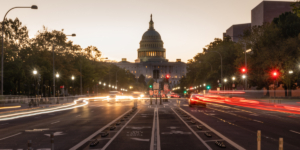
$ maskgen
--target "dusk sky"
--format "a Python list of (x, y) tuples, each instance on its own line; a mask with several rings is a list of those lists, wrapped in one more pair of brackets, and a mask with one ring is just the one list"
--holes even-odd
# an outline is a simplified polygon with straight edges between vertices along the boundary
[(29, 35), (31, 38), (35, 36), (38, 30), (41, 30), (43, 25), (50, 30), (59, 30), (64, 29), (66, 34), (76, 33), (77, 37), (70, 37), (69, 39), (80, 45), (83, 49), (90, 45), (96, 46), (106, 57), (119, 61), (123, 58), (127, 58), (128, 61), (134, 61), (137, 57), (137, 50), (143, 34), (149, 27), (150, 14), (153, 14), (154, 27), (161, 35), (166, 51), (166, 56), (169, 61), (174, 61), (179, 57), (185, 62), (189, 59), (193, 58), (197, 53), (202, 52), (202, 49), (216, 38), (222, 38), (222, 34), (233, 24), (251, 23), (251, 10), (263, 0), (153, 0), (149, 1), (143, 0), (1, 0), (0, 11), (1, 22), (6, 12), (11, 8), (17, 6), (26, 6), (37, 5), (39, 10), (23, 9), (17, 9), (13, 10), (8, 14), (7, 18), (15, 19), (17, 16), (29, 30)]

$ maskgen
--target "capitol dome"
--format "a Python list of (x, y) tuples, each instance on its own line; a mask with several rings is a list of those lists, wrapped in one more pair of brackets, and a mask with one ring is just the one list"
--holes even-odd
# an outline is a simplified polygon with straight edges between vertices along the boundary
[(140, 47), (138, 50), (138, 59), (143, 62), (148, 61), (166, 61), (165, 56), (165, 51), (167, 51), (163, 48), (163, 44), (164, 44), (159, 33), (154, 29), (154, 23), (152, 19), (152, 14), (151, 17), (149, 24), (149, 29), (143, 34), (142, 39), (140, 42)]

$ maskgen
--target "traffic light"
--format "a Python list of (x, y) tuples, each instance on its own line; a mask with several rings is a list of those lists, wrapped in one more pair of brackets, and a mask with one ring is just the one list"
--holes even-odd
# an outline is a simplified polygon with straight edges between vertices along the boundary
[(210, 88), (210, 86), (205, 87), (207, 88), (208, 91)]
[(280, 74), (276, 71), (272, 71), (272, 74), (271, 74), (274, 79), (276, 79), (279, 75)]
[(167, 81), (170, 77), (170, 75), (168, 73), (166, 76)]
[(188, 92), (185, 90), (184, 93), (185, 94)]
[(246, 67), (242, 67), (241, 69), (241, 73), (246, 73), (247, 71)]
[(149, 88), (152, 89), (152, 85), (149, 85)]

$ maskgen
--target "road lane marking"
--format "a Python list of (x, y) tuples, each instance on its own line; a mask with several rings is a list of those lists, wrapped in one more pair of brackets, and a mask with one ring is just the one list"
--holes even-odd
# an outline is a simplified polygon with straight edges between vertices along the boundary
[(153, 148), (154, 144), (154, 134), (155, 128), (154, 130), (155, 126), (155, 113), (156, 107), (154, 110), (153, 121), (152, 130), (151, 139), (150, 146), (150, 150), (151, 150), (155, 149)]
[(119, 134), (127, 125), (138, 113), (140, 110), (138, 110), (125, 124), (111, 139), (104, 145), (105, 146), (101, 148), (101, 150), (105, 150), (110, 144)]
[(129, 110), (112, 121), (105, 126), (100, 129), (94, 133), (83, 140), (68, 150), (75, 150), (77, 149), (84, 144), (89, 141), (94, 137), (100, 133), (105, 129), (110, 126), (110, 125), (114, 123), (120, 119), (126, 114), (131, 111), (131, 109)]
[(205, 142), (209, 142), (220, 141), (225, 141), (222, 139), (218, 139), (216, 140), (205, 140)]
[(0, 141), (11, 137), (16, 136), (20, 134), (22, 134), (22, 132), (20, 132), (18, 133), (13, 135), (3, 138), (0, 139)]
[(175, 114), (180, 118), (178, 119), (182, 119), (181, 120), (194, 134), (194, 135), (203, 143), (204, 147), (205, 145), (208, 150), (212, 150), (212, 148), (198, 135), (185, 121), (178, 115), (176, 111), (175, 112), (173, 108), (171, 108)]
[(50, 123), (53, 124), (60, 122), (61, 121), (57, 121), (55, 122)]
[(156, 129), (157, 127), (157, 134), (156, 132), (157, 136), (157, 149), (155, 150), (161, 150), (160, 141), (160, 135), (159, 124), (159, 120), (158, 107), (156, 111), (157, 113), (157, 124)]
[[(217, 135), (221, 138), (225, 140), (226, 142), (230, 144), (236, 148), (240, 150), (247, 150), (236, 143), (232, 141), (228, 138), (223, 135), (214, 129), (212, 128), (208, 125), (192, 115), (186, 111), (181, 108), (180, 109), (189, 115), (197, 121), (201, 123), (203, 125), (208, 129)], [(172, 110), (177, 114), (173, 109)]]
[(47, 130), (49, 130), (49, 128), (44, 128), (46, 129), (37, 129), (29, 130), (25, 130), (25, 132), (41, 132)]
[(160, 143), (160, 139), (159, 124), (159, 119), (158, 110), (157, 106), (154, 110), (153, 125), (152, 130), (151, 141), (150, 146), (150, 150), (160, 150), (161, 148)]
[(300, 134), (300, 132), (295, 131), (291, 130), (290, 131), (294, 133)]
[(146, 139), (136, 138), (131, 138), (132, 140), (141, 141), (146, 141), (146, 142), (150, 141), (150, 139)]

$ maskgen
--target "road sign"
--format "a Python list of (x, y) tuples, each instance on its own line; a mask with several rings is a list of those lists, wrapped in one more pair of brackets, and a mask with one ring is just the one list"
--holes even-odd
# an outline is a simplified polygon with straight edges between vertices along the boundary
[(158, 90), (154, 90), (154, 95), (158, 95)]
[(158, 90), (159, 88), (159, 83), (154, 82), (153, 84), (153, 88), (154, 90)]
[(169, 90), (168, 87), (169, 87), (168, 84), (164, 84), (164, 93), (167, 94)]
[(149, 90), (149, 93), (152, 97), (153, 93), (153, 90)]

